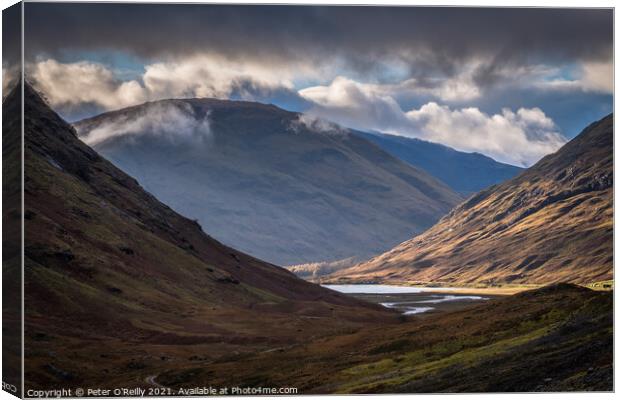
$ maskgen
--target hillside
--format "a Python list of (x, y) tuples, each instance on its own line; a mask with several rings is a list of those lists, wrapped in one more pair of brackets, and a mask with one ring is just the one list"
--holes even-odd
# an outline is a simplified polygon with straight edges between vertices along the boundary
[(426, 232), (403, 243), (391, 250), (368, 261), (333, 274), (332, 279), (357, 280), (408, 281), (487, 284), (514, 283), (542, 284), (562, 281), (566, 282), (585, 283), (612, 279), (613, 261), (613, 116), (610, 115), (590, 125), (557, 152), (546, 157), (517, 177), (476, 194), (457, 207)]
[(431, 226), (462, 199), (451, 189), (428, 174), (390, 155), (372, 143), (326, 121), (308, 120), (305, 116), (260, 103), (206, 99), (158, 101), (103, 114), (74, 124), (81, 139), (139, 181), (145, 188), (184, 216), (195, 219), (218, 240), (262, 259), (281, 265), (338, 260), (354, 256), (370, 256), (386, 250)]
[(501, 183), (519, 174), (523, 169), (515, 166), (498, 162), (491, 158), (478, 153), (468, 153), (459, 151), (443, 145), (418, 139), (386, 134), (354, 132), (358, 135), (374, 143), (390, 154), (412, 165), (425, 171), (450, 186), (453, 190), (466, 196), (487, 188), (492, 185)]
[(21, 243), (22, 214), (21, 167), (21, 102), (14, 102), (8, 103), (3, 100), (2, 137), (2, 284), (2, 312), (3, 336), (2, 369), (3, 381), (10, 385), (16, 386), (15, 395), (21, 395), (21, 386), (17, 384), (22, 379), (21, 362), (23, 342), (22, 343), (21, 321), (23, 315), (21, 297), (14, 294), (21, 293), (22, 288)]
[[(171, 359), (228, 355), (249, 349), (255, 351), (355, 328), (370, 321), (385, 321), (394, 315), (381, 307), (355, 300), (296, 278), (292, 273), (225, 246), (204, 233), (198, 223), (181, 216), (142, 189), (138, 183), (79, 140), (73, 128), (52, 111), (30, 87), (25, 86), (25, 237), (26, 383), (29, 388), (72, 387), (84, 383), (94, 387), (132, 386), (146, 378), (144, 368), (161, 372)], [(20, 105), (20, 89), (15, 89), (2, 104), (6, 112)], [(18, 130), (20, 113), (5, 112), (5, 125)]]
[(207, 365), (182, 368), (181, 364), (157, 377), (157, 383), (174, 388), (192, 387), (208, 380), (213, 386), (233, 386), (238, 382), (255, 382), (272, 387), (288, 386), (297, 387), (302, 394), (427, 393), (609, 391), (613, 389), (613, 297), (611, 292), (597, 292), (572, 285), (560, 284), (499, 299), (460, 311), (425, 317), (417, 317), (397, 326), (376, 327), (341, 336), (321, 339), (280, 352), (254, 354), (247, 357), (241, 363), (223, 359)]

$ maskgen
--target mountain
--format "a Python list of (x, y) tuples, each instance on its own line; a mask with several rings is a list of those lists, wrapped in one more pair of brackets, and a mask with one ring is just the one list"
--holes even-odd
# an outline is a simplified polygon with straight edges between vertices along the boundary
[(461, 283), (547, 283), (563, 281), (567, 282), (586, 283), (612, 279), (613, 259), (613, 114), (590, 125), (557, 152), (545, 157), (532, 167), (513, 179), (478, 193), (457, 207), (429, 230), (368, 261), (335, 273), (331, 277), (352, 280), (411, 281)]
[[(22, 243), (21, 239), (22, 223), (22, 198), (21, 139), (22, 125), (20, 116), (22, 115), (21, 102), (15, 102), (7, 103), (3, 101), (2, 126), (2, 253), (2, 370), (3, 381), (7, 385), (2, 387), (18, 397), (22, 395), (19, 383), (22, 377), (21, 362), (23, 345), (22, 338), (21, 323), (23, 314), (21, 296), (15, 294), (22, 292)], [(12, 9), (20, 7), (16, 5)]]
[[(232, 356), (248, 349), (259, 351), (331, 333), (350, 330), (372, 321), (392, 319), (393, 314), (382, 307), (353, 299), (302, 280), (287, 271), (226, 246), (207, 235), (196, 222), (183, 217), (145, 191), (136, 180), (117, 168), (77, 138), (75, 130), (50, 109), (36, 92), (26, 85), (24, 102), (25, 200), (25, 307), (26, 387), (35, 389), (85, 384), (94, 387), (125, 387), (144, 381), (151, 372), (169, 368), (171, 360)], [(3, 103), (5, 124), (15, 130), (20, 128), (21, 88), (16, 88)], [(15, 165), (6, 165), (18, 170), (20, 157), (8, 154)], [(18, 131), (5, 137), (21, 138)], [(8, 146), (17, 153), (21, 146)]]
[(251, 102), (204, 99), (158, 101), (103, 114), (74, 124), (81, 139), (141, 182), (147, 190), (185, 216), (195, 219), (218, 240), (260, 258), (281, 265), (338, 260), (354, 256), (368, 256), (377, 254), (428, 228), (460, 201), (460, 197), (447, 186), (428, 174), (392, 156), (370, 142), (326, 121), (316, 120), (269, 105)]
[(448, 185), (455, 191), (465, 195), (470, 195), (491, 186), (505, 181), (519, 174), (523, 169), (515, 166), (498, 162), (491, 158), (478, 153), (469, 153), (458, 151), (447, 146), (418, 139), (386, 134), (357, 132), (356, 134), (374, 143), (390, 154), (410, 164), (427, 172)]

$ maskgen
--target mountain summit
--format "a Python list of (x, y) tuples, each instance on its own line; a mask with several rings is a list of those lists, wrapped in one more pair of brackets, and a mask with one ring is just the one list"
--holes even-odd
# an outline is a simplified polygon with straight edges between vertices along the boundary
[(443, 183), (424, 172), (392, 156), (375, 145), (336, 125), (261, 103), (207, 99), (186, 99), (158, 101), (103, 114), (74, 124), (82, 139), (138, 180), (150, 191), (183, 215), (196, 219), (218, 240), (263, 259), (282, 265), (334, 260), (355, 256), (368, 256), (379, 253), (428, 228), (460, 201), (461, 197)]
[(586, 283), (612, 279), (613, 259), (613, 114), (589, 126), (557, 152), (546, 157), (517, 177), (478, 193), (457, 207), (425, 233), (401, 244), (393, 249), (366, 262), (335, 273), (334, 278), (358, 280), (413, 281), (461, 283), (542, 283), (563, 282)]

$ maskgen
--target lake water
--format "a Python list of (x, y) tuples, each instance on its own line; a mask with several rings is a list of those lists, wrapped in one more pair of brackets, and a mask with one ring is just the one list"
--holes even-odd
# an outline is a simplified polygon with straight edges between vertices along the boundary
[(448, 292), (453, 291), (457, 288), (417, 287), (374, 284), (350, 284), (346, 285), (322, 285), (325, 287), (339, 292), (348, 294), (369, 301), (375, 302), (387, 308), (392, 308), (400, 311), (405, 315), (409, 315), (453, 309), (484, 301), (489, 299), (489, 297), (461, 294), (448, 294), (440, 292)]
[[(422, 287), (400, 286), (394, 285), (372, 284), (335, 284), (331, 285), (322, 285), (322, 286), (342, 293), (355, 294), (394, 294), (415, 293), (419, 293), (440, 290), (436, 287)], [(448, 291), (455, 290), (455, 288), (443, 288), (442, 286), (441, 291)]]

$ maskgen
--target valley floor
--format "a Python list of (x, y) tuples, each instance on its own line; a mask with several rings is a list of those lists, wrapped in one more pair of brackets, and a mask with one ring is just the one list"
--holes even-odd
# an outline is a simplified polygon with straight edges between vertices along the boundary
[[(107, 387), (130, 386), (165, 388), (173, 391), (198, 387), (293, 387), (301, 394), (319, 393), (474, 392), (547, 391), (595, 390), (608, 391), (613, 389), (613, 336), (612, 293), (595, 291), (573, 285), (559, 284), (510, 296), (497, 296), (487, 301), (425, 315), (402, 316), (395, 312), (392, 319), (327, 334), (304, 335), (304, 340), (282, 340), (275, 325), (271, 338), (253, 343), (245, 341), (221, 343), (190, 338), (184, 343), (163, 340), (134, 342), (63, 339), (63, 345), (75, 352), (76, 361), (86, 356), (95, 361), (74, 376), (62, 376), (62, 368), (56, 365), (43, 367), (55, 370), (60, 382), (73, 383), (94, 382), (92, 374), (111, 377), (106, 382)], [(39, 338), (38, 348), (47, 341), (57, 339)]]

